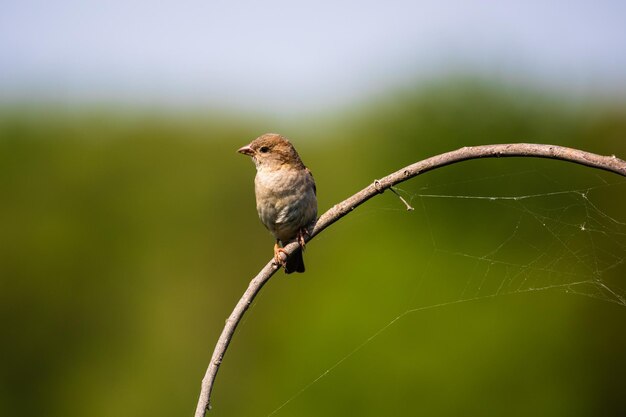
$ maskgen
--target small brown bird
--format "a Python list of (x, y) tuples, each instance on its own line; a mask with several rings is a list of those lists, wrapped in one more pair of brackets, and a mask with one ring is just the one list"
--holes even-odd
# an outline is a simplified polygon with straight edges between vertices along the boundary
[[(305, 272), (302, 254), (304, 247), (304, 237), (308, 232), (308, 228), (316, 221), (317, 211), (316, 186), (312, 174), (304, 165), (295, 149), (288, 139), (278, 134), (268, 133), (257, 138), (248, 145), (241, 148), (237, 152), (251, 156), (256, 166), (257, 171), (255, 181), (256, 206), (260, 220), (275, 237), (274, 256), (276, 262), (283, 265), (287, 274), (294, 272)], [(295, 240), (299, 242), (301, 249), (295, 252), (283, 263), (280, 254), (285, 251), (279, 244), (283, 246)]]

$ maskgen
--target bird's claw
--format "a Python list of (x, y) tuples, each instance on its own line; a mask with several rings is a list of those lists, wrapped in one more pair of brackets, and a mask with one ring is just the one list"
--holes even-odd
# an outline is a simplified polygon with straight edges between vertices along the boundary
[[(279, 265), (284, 267), (286, 266), (287, 252), (285, 249), (279, 246), (278, 242), (276, 242), (274, 246), (274, 261), (276, 265)], [(280, 255), (283, 253), (284, 257)]]
[[(279, 241), (277, 240), (274, 246), (274, 263), (283, 267), (287, 267), (286, 266), (288, 255), (287, 251), (279, 245)], [(308, 230), (302, 227), (298, 232), (296, 239), (302, 251), (304, 251), (305, 247), (305, 236), (310, 236)]]
[(297, 236), (297, 240), (302, 250), (303, 252), (305, 248), (305, 234), (306, 236), (310, 236), (310, 235), (307, 229), (303, 228), (301, 229), (300, 229)]

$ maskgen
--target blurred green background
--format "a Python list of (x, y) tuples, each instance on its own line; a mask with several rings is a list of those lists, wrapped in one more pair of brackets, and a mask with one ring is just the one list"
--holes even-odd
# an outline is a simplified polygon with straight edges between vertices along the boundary
[[(273, 240), (258, 220), (254, 205), (252, 163), (234, 151), (265, 131), (278, 131), (291, 138), (317, 180), (320, 213), (380, 177), (415, 161), (466, 145), (527, 141), (565, 145), (599, 153), (626, 157), (626, 102), (617, 100), (585, 99), (469, 79), (447, 79), (386, 94), (347, 113), (282, 121), (209, 111), (174, 112), (101, 106), (5, 105), (0, 112), (0, 320), (4, 338), (0, 350), (0, 416), (185, 416), (193, 413), (202, 377), (224, 322), (249, 281), (271, 256)], [(624, 304), (626, 236), (626, 181), (616, 175), (558, 161), (528, 159), (469, 161), (420, 176), (398, 187), (416, 211), (407, 212), (398, 198), (388, 192), (367, 203), (309, 243), (305, 256), (307, 273), (296, 276), (275, 275), (249, 310), (226, 355), (213, 394), (213, 416), (478, 415), (560, 416), (623, 415), (626, 407), (621, 377), (626, 371), (626, 308)], [(539, 195), (516, 201), (497, 197)]]
[[(211, 353), (228, 315), (254, 275), (272, 256), (273, 239), (257, 218), (253, 187), (254, 165), (236, 150), (264, 132), (278, 132), (290, 138), (317, 181), (320, 214), (377, 179), (416, 161), (464, 146), (513, 142), (551, 143), (626, 158), (626, 3), (618, 0), (554, 2), (502, 0), (293, 2), (286, 0), (250, 1), (105, 1), (0, 1), (0, 332), (0, 416), (95, 417), (192, 416)], [(246, 314), (225, 357), (214, 388), (212, 417), (404, 416), (625, 416), (626, 406), (622, 377), (626, 372), (626, 178), (562, 161), (511, 158), (469, 161), (430, 172), (398, 186), (396, 191), (416, 209), (408, 212), (398, 197), (388, 191), (363, 205), (310, 242), (305, 253), (306, 274), (295, 276), (275, 275)]]

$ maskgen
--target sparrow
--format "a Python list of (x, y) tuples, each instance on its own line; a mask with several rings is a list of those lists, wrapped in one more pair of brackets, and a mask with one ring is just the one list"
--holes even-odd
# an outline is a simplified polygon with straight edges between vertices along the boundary
[[(238, 152), (250, 156), (256, 167), (255, 185), (256, 207), (260, 220), (272, 234), (276, 240), (274, 247), (274, 257), (276, 264), (283, 266), (287, 274), (305, 271), (302, 255), (305, 244), (305, 236), (317, 217), (316, 185), (312, 175), (308, 168), (304, 165), (297, 152), (288, 139), (281, 135), (273, 133), (267, 133), (257, 138), (247, 145), (238, 149)], [(285, 252), (283, 247), (293, 241), (297, 241), (301, 247), (283, 262), (280, 254)]]

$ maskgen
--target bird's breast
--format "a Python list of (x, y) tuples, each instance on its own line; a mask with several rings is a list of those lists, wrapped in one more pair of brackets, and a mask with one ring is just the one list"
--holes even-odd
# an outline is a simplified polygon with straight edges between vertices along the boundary
[(260, 169), (257, 173), (255, 180), (255, 186), (257, 209), (260, 218), (263, 223), (272, 233), (275, 237), (283, 242), (293, 239), (300, 229), (306, 226), (316, 218), (317, 212), (317, 203), (314, 188), (314, 182), (308, 171), (295, 169), (281, 169), (272, 171)]

